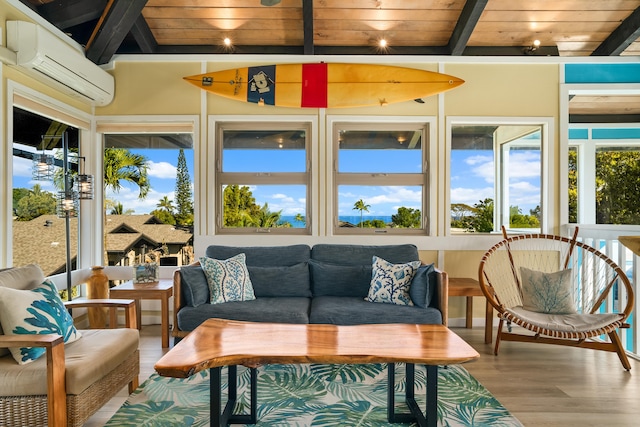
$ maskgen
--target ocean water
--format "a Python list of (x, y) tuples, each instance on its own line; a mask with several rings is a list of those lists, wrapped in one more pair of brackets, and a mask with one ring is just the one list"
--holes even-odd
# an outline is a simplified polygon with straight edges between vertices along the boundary
[[(294, 216), (284, 216), (280, 217), (282, 222), (287, 222), (291, 223), (294, 228), (304, 228), (305, 224), (304, 222), (296, 221)], [(360, 224), (361, 220), (360, 215), (347, 215), (345, 216), (339, 216), (340, 221), (348, 222), (354, 225)], [(376, 216), (362, 215), (362, 221), (373, 220), (381, 220), (388, 224), (392, 222), (391, 216)]]

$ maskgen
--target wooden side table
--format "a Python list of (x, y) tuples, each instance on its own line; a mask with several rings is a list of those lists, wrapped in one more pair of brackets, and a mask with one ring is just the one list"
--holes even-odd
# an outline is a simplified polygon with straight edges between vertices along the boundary
[[(473, 296), (480, 296), (484, 297), (478, 281), (471, 278), (455, 278), (449, 277), (449, 287), (448, 291), (449, 296), (466, 296), (466, 328), (472, 328), (473, 314)], [(493, 308), (487, 299), (486, 303), (485, 324), (485, 343), (492, 343), (493, 316)]]
[(160, 279), (159, 281), (148, 283), (133, 283), (133, 281), (129, 281), (110, 289), (110, 298), (134, 299), (136, 304), (138, 323), (138, 327), (140, 330), (142, 326), (141, 317), (141, 299), (156, 299), (161, 300), (161, 318), (162, 340), (162, 348), (169, 348), (169, 299), (173, 294), (173, 281), (170, 279)]

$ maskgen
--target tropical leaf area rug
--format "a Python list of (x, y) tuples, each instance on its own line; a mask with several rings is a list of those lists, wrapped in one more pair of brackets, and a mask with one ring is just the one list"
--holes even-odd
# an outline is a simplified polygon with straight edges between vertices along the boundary
[[(341, 365), (302, 364), (298, 365), (268, 365), (259, 367), (257, 380), (258, 418), (256, 426), (297, 427), (394, 426), (387, 421), (387, 370), (385, 364)], [(210, 382), (208, 370), (186, 379), (165, 378), (154, 374), (138, 388), (108, 422), (106, 426), (209, 426), (209, 395)], [(454, 365), (438, 369), (438, 426), (523, 426), (488, 391), (462, 367)], [(238, 399), (236, 403), (236, 412), (248, 413), (250, 372), (246, 368), (238, 367)], [(409, 412), (404, 402), (405, 366), (397, 363), (395, 384), (397, 413)], [(416, 401), (424, 411), (426, 404), (426, 368), (416, 365)], [(223, 371), (223, 384), (226, 384), (226, 367)], [(223, 392), (223, 406), (227, 396)]]

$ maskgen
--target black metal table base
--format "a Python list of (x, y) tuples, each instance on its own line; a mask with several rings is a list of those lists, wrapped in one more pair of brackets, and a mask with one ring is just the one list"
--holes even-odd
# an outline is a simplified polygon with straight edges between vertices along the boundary
[[(437, 387), (438, 365), (427, 365), (426, 412), (422, 412), (415, 400), (415, 364), (406, 362), (406, 376), (405, 401), (411, 413), (395, 413), (395, 363), (388, 363), (388, 386), (387, 415), (389, 423), (410, 423), (415, 421), (421, 427), (437, 427)], [(210, 368), (210, 425), (226, 427), (231, 423), (238, 424), (255, 424), (257, 420), (257, 368), (250, 368), (250, 414), (233, 414), (237, 397), (237, 365), (228, 366), (228, 399), (223, 410), (222, 407), (221, 367)]]
[(230, 423), (239, 424), (255, 424), (257, 419), (257, 368), (250, 368), (250, 414), (234, 414), (233, 412), (237, 398), (237, 365), (228, 366), (228, 399), (223, 411), (222, 408), (222, 395), (221, 372), (221, 367), (210, 368), (210, 426), (222, 426), (227, 427)]
[(426, 404), (426, 409), (425, 413), (422, 412), (415, 399), (415, 365), (412, 363), (406, 363), (406, 374), (405, 401), (411, 413), (395, 414), (395, 363), (388, 363), (388, 390), (387, 409), (388, 421), (391, 423), (404, 423), (417, 422), (418, 426), (423, 427), (437, 427), (437, 387), (438, 365), (426, 365), (427, 371)]

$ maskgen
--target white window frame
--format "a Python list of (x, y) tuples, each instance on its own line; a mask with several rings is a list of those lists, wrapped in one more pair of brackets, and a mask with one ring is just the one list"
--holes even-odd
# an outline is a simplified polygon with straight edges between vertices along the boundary
[[(445, 160), (447, 173), (445, 175), (445, 211), (443, 215), (445, 223), (445, 236), (471, 236), (475, 233), (468, 233), (460, 234), (451, 232), (451, 170), (452, 130), (453, 126), (476, 125), (541, 126), (541, 198), (540, 202), (541, 212), (540, 231), (546, 233), (551, 231), (555, 223), (551, 209), (552, 205), (551, 200), (556, 200), (556, 194), (557, 190), (555, 184), (556, 178), (549, 172), (553, 169), (549, 166), (555, 164), (555, 155), (550, 148), (555, 145), (551, 139), (555, 137), (553, 117), (483, 117), (449, 116), (446, 120), (446, 143)], [(504, 204), (503, 199), (508, 193), (508, 189), (503, 191), (498, 184), (500, 182), (499, 175), (500, 171), (497, 157), (502, 147), (494, 147), (494, 163), (496, 184), (494, 188), (494, 233), (500, 233), (501, 217), (500, 212)], [(476, 235), (483, 235), (487, 233), (479, 233)], [(508, 230), (509, 224), (505, 224)]]
[[(423, 236), (434, 236), (436, 224), (435, 218), (437, 189), (436, 184), (436, 169), (429, 166), (437, 163), (436, 117), (378, 116), (349, 116), (329, 115), (327, 119), (327, 142), (325, 153), (328, 167), (327, 174), (327, 185), (331, 196), (327, 198), (326, 229), (332, 235), (383, 235), (396, 236), (400, 235)], [(386, 229), (364, 228), (344, 228), (338, 227), (338, 186), (344, 183), (340, 176), (350, 174), (340, 174), (338, 170), (338, 152), (339, 148), (338, 131), (342, 126), (360, 129), (375, 126), (381, 129), (388, 124), (392, 130), (402, 126), (423, 128), (422, 155), (422, 172), (423, 178), (420, 183), (423, 189), (421, 208), (422, 227), (418, 229)], [(405, 185), (406, 179), (402, 174), (394, 174), (390, 173), (389, 176), (379, 178), (391, 185)], [(351, 185), (371, 179), (371, 173), (365, 173), (358, 177), (349, 178), (347, 182)], [(415, 185), (413, 182), (406, 185)]]
[[(213, 201), (215, 216), (214, 233), (222, 235), (249, 235), (253, 234), (286, 235), (310, 235), (317, 232), (317, 210), (312, 202), (317, 197), (317, 174), (316, 170), (317, 160), (313, 154), (317, 149), (317, 117), (299, 115), (301, 116), (212, 116), (209, 120), (209, 124), (212, 152), (211, 164), (216, 166), (209, 171), (209, 175), (214, 183), (210, 196)], [(222, 134), (225, 129), (241, 129), (244, 125), (246, 129), (265, 130), (280, 130), (305, 128), (306, 132), (306, 148), (305, 172), (288, 173), (232, 172), (222, 172)], [(247, 184), (278, 185), (307, 185), (305, 210), (306, 228), (259, 228), (255, 227), (237, 228), (223, 228), (223, 186), (236, 183)]]

